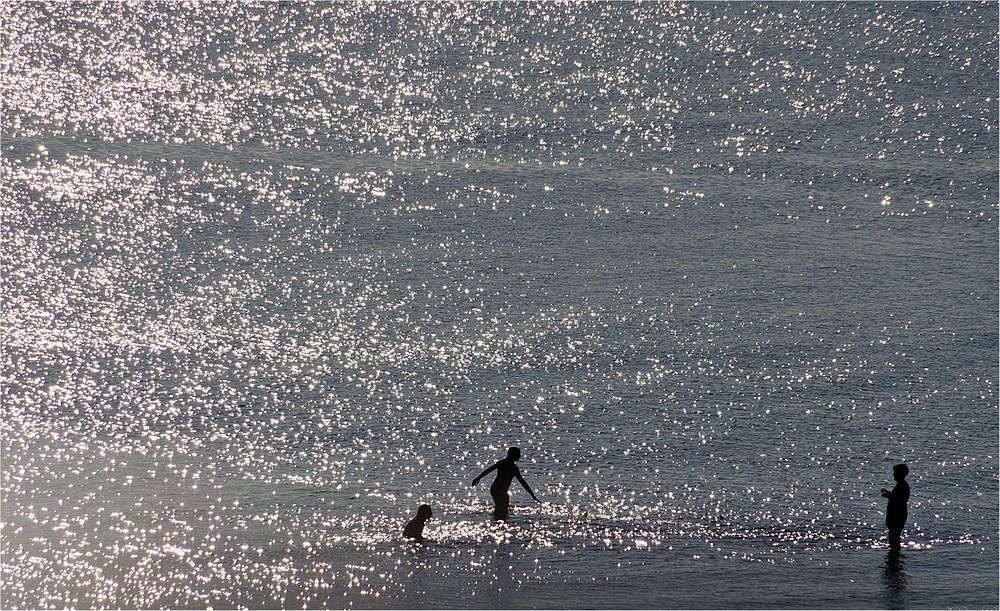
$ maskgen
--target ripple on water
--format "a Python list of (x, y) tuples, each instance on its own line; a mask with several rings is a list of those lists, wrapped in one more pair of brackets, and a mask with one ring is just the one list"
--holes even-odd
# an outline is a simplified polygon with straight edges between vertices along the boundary
[[(828, 605), (966, 606), (997, 601), (921, 593), (894, 577), (872, 585), (859, 572), (881, 564), (883, 487), (893, 462), (905, 459), (914, 471), (908, 551), (920, 550), (943, 584), (955, 549), (973, 560), (962, 567), (978, 585), (997, 576), (973, 570), (996, 544), (996, 149), (995, 95), (980, 88), (995, 77), (996, 16), (987, 4), (925, 5), (901, 12), (881, 5), (331, 4), (223, 4), (165, 12), (154, 6), (7, 3), (2, 177), (4, 209), (2, 403), (4, 590), (9, 603), (33, 607), (139, 607), (704, 606), (708, 588), (722, 605), (781, 606), (837, 581)], [(516, 507), (509, 523), (491, 521), (487, 491), (467, 484), (512, 444), (525, 448), (521, 469), (545, 504)], [(401, 525), (423, 501), (435, 506), (426, 545), (399, 542)], [(839, 579), (803, 579), (811, 566), (833, 566)], [(859, 603), (858, 592), (881, 588), (886, 598)]]

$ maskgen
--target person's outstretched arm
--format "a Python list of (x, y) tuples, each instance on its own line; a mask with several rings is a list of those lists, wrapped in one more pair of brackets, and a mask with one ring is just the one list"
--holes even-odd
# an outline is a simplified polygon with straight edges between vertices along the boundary
[(473, 486), (477, 485), (480, 480), (486, 475), (492, 471), (498, 468), (502, 461), (499, 461), (493, 465), (485, 470), (478, 476), (473, 480), (472, 484)]
[(523, 477), (518, 470), (515, 474), (516, 477), (526, 491), (528, 491), (532, 498), (537, 502), (541, 502), (535, 495)]

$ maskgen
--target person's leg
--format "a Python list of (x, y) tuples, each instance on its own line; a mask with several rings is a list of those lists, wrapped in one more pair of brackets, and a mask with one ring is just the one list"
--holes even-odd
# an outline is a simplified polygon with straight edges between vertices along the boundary
[(491, 494), (494, 500), (495, 506), (494, 516), (499, 519), (503, 519), (507, 517), (509, 509), (509, 495), (504, 491), (496, 490), (498, 491), (491, 490)]
[(888, 528), (888, 539), (889, 545), (891, 550), (898, 551), (901, 547), (901, 538), (902, 528)]

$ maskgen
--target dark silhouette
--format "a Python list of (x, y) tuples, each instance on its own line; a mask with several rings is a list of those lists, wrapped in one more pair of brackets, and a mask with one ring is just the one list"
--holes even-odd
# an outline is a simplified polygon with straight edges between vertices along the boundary
[(407, 523), (403, 531), (404, 537), (411, 538), (419, 541), (423, 541), (423, 536), (422, 534), (425, 523), (432, 515), (432, 511), (430, 505), (424, 504), (419, 506), (416, 517)]
[(901, 547), (901, 535), (906, 523), (907, 513), (907, 504), (910, 494), (910, 488), (905, 478), (908, 474), (908, 466), (904, 464), (898, 464), (893, 467), (893, 477), (897, 483), (891, 491), (884, 488), (881, 489), (882, 496), (889, 499), (887, 506), (885, 523), (888, 529), (888, 538), (891, 551), (898, 552)]
[(883, 585), (883, 604), (885, 609), (907, 609), (905, 591), (907, 587), (908, 576), (905, 571), (905, 565), (904, 556), (897, 551), (889, 551), (886, 556), (882, 577)]
[(485, 470), (471, 482), (475, 486), (487, 474), (494, 470), (498, 471), (496, 477), (490, 488), (490, 492), (494, 500), (495, 506), (494, 516), (499, 519), (505, 519), (509, 511), (510, 501), (508, 491), (512, 481), (515, 477), (536, 502), (540, 502), (522, 476), (516, 462), (522, 456), (519, 447), (511, 447), (506, 457)]

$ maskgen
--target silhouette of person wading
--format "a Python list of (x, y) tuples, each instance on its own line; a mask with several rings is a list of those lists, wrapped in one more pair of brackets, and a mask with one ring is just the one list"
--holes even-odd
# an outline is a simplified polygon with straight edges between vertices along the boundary
[(891, 552), (898, 552), (901, 547), (901, 537), (902, 531), (906, 524), (907, 514), (907, 504), (910, 494), (910, 488), (905, 478), (908, 474), (908, 466), (904, 464), (898, 464), (893, 467), (893, 476), (897, 483), (891, 491), (884, 488), (880, 489), (882, 496), (888, 498), (885, 523), (888, 529), (888, 538)]
[(485, 470), (471, 482), (475, 486), (486, 475), (492, 471), (497, 470), (496, 478), (490, 488), (490, 492), (494, 500), (495, 506), (494, 517), (498, 519), (505, 519), (508, 514), (510, 505), (509, 488), (515, 477), (536, 502), (540, 502), (522, 476), (516, 462), (522, 456), (519, 447), (511, 447), (508, 451), (507, 456)]
[(430, 505), (424, 504), (419, 506), (416, 517), (409, 521), (406, 525), (403, 531), (404, 537), (415, 539), (417, 541), (423, 541), (423, 529), (426, 522), (432, 515), (432, 509)]

